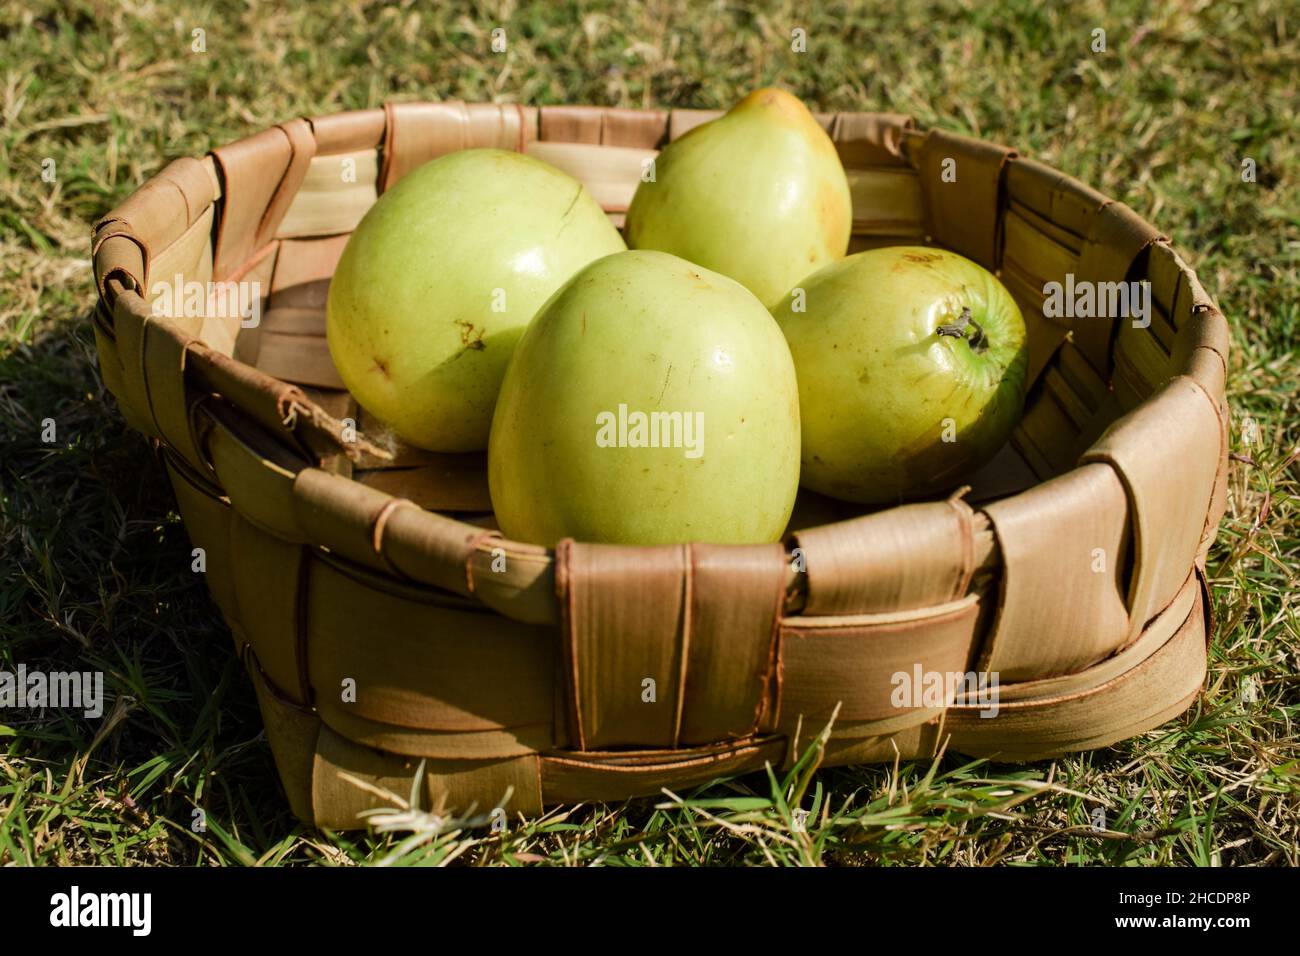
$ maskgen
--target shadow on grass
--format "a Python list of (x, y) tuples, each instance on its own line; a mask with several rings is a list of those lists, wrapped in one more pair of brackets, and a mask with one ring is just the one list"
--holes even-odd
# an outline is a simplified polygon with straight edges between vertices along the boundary
[(280, 791), (251, 687), (242, 673), (226, 627), (191, 562), (190, 544), (160, 461), (148, 440), (127, 426), (100, 378), (90, 318), (73, 314), (46, 324), (30, 343), (0, 342), (0, 670), (103, 672), (103, 716), (87, 719), (82, 708), (0, 708), (0, 862), (198, 863), (211, 836), (192, 830), (198, 808), (257, 856), (297, 828)]

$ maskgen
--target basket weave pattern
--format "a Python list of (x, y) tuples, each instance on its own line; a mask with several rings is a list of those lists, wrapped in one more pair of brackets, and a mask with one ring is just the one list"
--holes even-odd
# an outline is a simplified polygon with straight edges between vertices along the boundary
[[(457, 149), (488, 146), (526, 151), (573, 174), (620, 225), (646, 158), (716, 112), (405, 103), (285, 123), (195, 159), (176, 160), (94, 227), (93, 254), (100, 299), (94, 323), (103, 376), (131, 425), (158, 441), (191, 539), (206, 552), (206, 581), (254, 681), (278, 769), (295, 814), (320, 826), (358, 827), (357, 813), (382, 804), (373, 787), (404, 794), (422, 761), (430, 801), (489, 807), (510, 791), (509, 810), (533, 814), (552, 802), (627, 798), (794, 760), (836, 714), (824, 760), (836, 764), (933, 755), (940, 748), (1020, 760), (1109, 745), (1171, 719), (1195, 700), (1204, 676), (1209, 607), (1203, 564), (1225, 506), (1227, 323), (1165, 237), (1125, 206), (1010, 148), (931, 130), (895, 114), (819, 114), (847, 168), (855, 212), (852, 249), (931, 241), (996, 270), (1021, 305), (1029, 329), (1031, 387), (1026, 414), (1008, 447), (973, 480), (969, 495), (866, 513), (804, 495), (785, 544), (633, 548), (564, 541), (555, 551), (503, 539), (492, 527), (482, 455), (439, 455), (402, 447), (390, 458), (363, 437), (377, 430), (344, 389), (324, 344), (324, 291), (349, 234), (381, 192), (421, 162)], [(1044, 317), (1045, 283), (1150, 280), (1151, 323)], [(259, 282), (263, 320), (251, 329), (234, 317), (154, 315), (156, 283)], [(1000, 675), (996, 717), (962, 695), (934, 706), (895, 706), (893, 674), (974, 672)]]

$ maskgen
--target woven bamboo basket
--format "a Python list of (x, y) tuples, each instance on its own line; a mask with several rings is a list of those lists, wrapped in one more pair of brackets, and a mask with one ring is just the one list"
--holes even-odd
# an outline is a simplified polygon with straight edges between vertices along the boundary
[[(869, 512), (803, 494), (785, 542), (768, 546), (621, 547), (565, 541), (553, 551), (504, 539), (494, 529), (482, 455), (439, 455), (399, 446), (391, 456), (365, 439), (374, 424), (343, 388), (324, 342), (325, 289), (348, 236), (380, 192), (427, 159), (469, 146), (520, 149), (572, 173), (620, 226), (646, 157), (716, 112), (452, 104), (410, 104), (290, 121), (194, 159), (177, 159), (94, 227), (95, 329), (103, 377), (131, 425), (157, 441), (193, 545), (204, 550), (207, 584), (255, 684), (270, 745), (291, 807), (303, 821), (337, 829), (361, 826), (358, 814), (385, 803), (376, 790), (407, 794), (421, 767), (429, 806), (531, 813), (556, 802), (623, 799), (795, 761), (834, 717), (822, 758), (829, 765), (933, 756), (941, 749), (1016, 761), (1105, 746), (1165, 723), (1194, 702), (1203, 681), (1211, 620), (1203, 565), (1225, 505), (1227, 327), (1223, 317), (1164, 236), (1125, 205), (1007, 147), (917, 127), (908, 117), (877, 113), (819, 115), (844, 160), (854, 201), (853, 250), (907, 242), (946, 246), (996, 271), (1018, 300), (1029, 328), (1031, 393), (1015, 436), (962, 495)], [(1044, 285), (1149, 280), (1152, 322), (1045, 317)], [(158, 315), (153, 300), (173, 280), (258, 282), (259, 325), (228, 313)], [(943, 700), (896, 704), (894, 674), (997, 674), (996, 716), (961, 687)]]

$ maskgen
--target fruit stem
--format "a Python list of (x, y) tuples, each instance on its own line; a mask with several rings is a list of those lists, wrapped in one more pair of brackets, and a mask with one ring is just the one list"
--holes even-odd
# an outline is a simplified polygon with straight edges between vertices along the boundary
[[(979, 354), (988, 349), (988, 339), (983, 329), (974, 319), (970, 307), (963, 307), (959, 320), (960, 324), (941, 324), (936, 329), (936, 334), (943, 336), (964, 338), (968, 340), (970, 347)], [(973, 330), (968, 336), (966, 325), (973, 326)]]

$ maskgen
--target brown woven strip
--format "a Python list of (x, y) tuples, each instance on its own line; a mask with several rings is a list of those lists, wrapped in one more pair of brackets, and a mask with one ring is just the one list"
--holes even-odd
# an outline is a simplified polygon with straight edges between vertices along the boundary
[(202, 161), (187, 157), (183, 157), (173, 161), (158, 174), (157, 179), (174, 184), (180, 192), (185, 202), (187, 211), (186, 224), (191, 226), (211, 206), (215, 198), (214, 182)]
[(231, 518), (228, 550), (239, 556), (240, 566), (234, 577), (235, 597), (246, 638), (270, 682), (297, 706), (310, 707), (310, 692), (301, 656), (305, 650), (308, 622), (302, 618), (304, 609), (306, 549), (299, 545), (284, 542), (254, 526), (237, 512)]
[(863, 168), (871, 166), (905, 166), (908, 162), (902, 151), (903, 132), (914, 127), (914, 120), (908, 115), (889, 113), (836, 113), (831, 123), (829, 133), (846, 168)]
[(973, 570), (971, 513), (946, 502), (901, 506), (856, 519), (797, 532), (796, 539), (807, 567), (808, 597), (803, 613), (807, 615), (836, 615), (873, 613), (927, 607), (955, 600), (964, 594)]
[(95, 276), (101, 301), (111, 308), (115, 305), (118, 293), (113, 287), (113, 282), (142, 295), (146, 292), (147, 264), (149, 256), (148, 246), (142, 239), (128, 232), (117, 223), (109, 223), (95, 233), (92, 243)]
[[(1124, 573), (1129, 545), (1125, 491), (1112, 469), (1094, 465), (1081, 468), (986, 508), (997, 532), (1004, 568), (1001, 580), (998, 613), (978, 670), (998, 672), (1000, 681), (1023, 681), (1083, 669), (1116, 651), (1129, 638)], [(1060, 614), (1062, 606), (1074, 609), (1067, 615)]]
[[(397, 739), (418, 740), (423, 753), (450, 756), (463, 738), (440, 741), (439, 735), (477, 734), (478, 756), (489, 757), (550, 748), (554, 688), (550, 680), (556, 651), (552, 634), (543, 629), (525, 626), (475, 607), (472, 602), (434, 595), (424, 588), (400, 586), (323, 556), (313, 555), (305, 617), (310, 623), (309, 669), (315, 704), (326, 723), (371, 746), (395, 747)], [(351, 680), (356, 699), (343, 695), (343, 682)]]
[(473, 578), (476, 596), (486, 605), (514, 620), (555, 627), (560, 623), (555, 574), (558, 562), (546, 548), (509, 541), (499, 537), (481, 538), (467, 558)]
[(223, 617), (234, 631), (239, 619), (234, 577), (235, 571), (231, 539), (233, 510), (230, 505), (209, 493), (184, 470), (183, 462), (169, 454), (165, 459), (167, 470), (188, 535), (193, 546), (204, 549), (206, 567), (204, 581)]
[[(1196, 604), (1198, 586), (1195, 575), (1189, 573), (1188, 578), (1172, 602), (1152, 620), (1137, 639), (1108, 656), (1087, 667), (1052, 676), (1019, 681), (1002, 681), (999, 685), (999, 702), (1006, 703), (1062, 698), (1087, 692), (1108, 682), (1122, 677), (1128, 671), (1160, 650), (1184, 623)], [(968, 706), (972, 703), (960, 697), (954, 706)]]
[(523, 108), (517, 104), (467, 104), (465, 108), (468, 124), (466, 139), (466, 148), (491, 148), (518, 151), (522, 151), (527, 140), (526, 119)]
[[(1194, 381), (1179, 375), (1140, 411), (1124, 416), (1082, 457), (1082, 462), (1106, 462), (1116, 469), (1126, 489), (1135, 542), (1135, 561), (1128, 593), (1131, 637), (1135, 637), (1158, 611), (1168, 605), (1184, 582), (1195, 557), (1213, 493), (1221, 448), (1221, 434), (1216, 405)], [(1168, 462), (1178, 462), (1178, 468), (1170, 470)]]
[[(951, 750), (972, 755), (996, 755), (1000, 759), (1033, 760), (1069, 752), (1107, 746), (1157, 726), (1183, 711), (1200, 692), (1206, 669), (1205, 620), (1199, 594), (1190, 614), (1177, 621), (1178, 608), (1170, 608), (1170, 621), (1154, 620), (1151, 627), (1169, 628), (1174, 634), (1145, 659), (1124, 669), (1122, 674), (1085, 688), (1055, 696), (1000, 703), (995, 717), (981, 717), (978, 706), (957, 706), (949, 709), (944, 720), (952, 735)], [(1097, 669), (1109, 674), (1104, 661)]]
[(599, 800), (621, 800), (631, 796), (656, 794), (666, 787), (677, 792), (715, 779), (760, 769), (767, 763), (780, 765), (787, 745), (783, 737), (766, 737), (701, 748), (617, 753), (550, 754), (540, 757), (543, 794), (547, 803)]
[(193, 437), (191, 407), (196, 398), (189, 390), (185, 372), (189, 343), (195, 340), (180, 331), (173, 322), (164, 319), (145, 322), (142, 363), (150, 413), (157, 431), (173, 450), (195, 468), (204, 469), (207, 465)]
[(820, 729), (838, 705), (842, 721), (870, 721), (904, 717), (909, 710), (921, 721), (930, 717), (930, 708), (909, 703), (900, 707), (893, 701), (897, 674), (912, 679), (918, 667), (922, 675), (966, 672), (976, 651), (976, 629), (979, 607), (976, 594), (957, 602), (931, 609), (883, 615), (787, 618), (782, 624), (781, 657), (785, 683), (781, 708), (781, 729), (791, 735), (801, 718), (806, 727), (810, 721)]
[(313, 117), (308, 120), (316, 141), (316, 156), (323, 156), (345, 153), (379, 146), (384, 132), (386, 119), (384, 109), (369, 109), (349, 111), (322, 116)]
[(318, 717), (309, 711), (305, 712), (284, 701), (268, 684), (256, 656), (250, 649), (243, 657), (255, 688), (268, 742), (291, 809), (300, 819), (313, 821), (317, 818), (312, 798), (315, 756), (321, 725)]
[(680, 698), (683, 702), (677, 743), (688, 746), (753, 735), (776, 709), (776, 641), (786, 574), (785, 552), (781, 545), (724, 547), (696, 543), (689, 547), (688, 635), (684, 647)]
[(485, 542), (493, 540), (504, 540), (499, 531), (493, 530), (485, 530), (475, 534), (469, 543), (468, 553), (464, 562), (465, 580), (467, 593), (475, 594), (474, 569), (474, 559), (475, 555)]
[(370, 809), (395, 808), (409, 798), (413, 779), (423, 763), (425, 778), (424, 792), (420, 795), (421, 809), (448, 812), (488, 814), (498, 801), (508, 797), (507, 812), (536, 816), (542, 810), (542, 797), (536, 756), (532, 755), (502, 759), (474, 760), (439, 760), (389, 754), (351, 742), (328, 727), (322, 725), (314, 755), (312, 782), (313, 813), (318, 826), (353, 829), (366, 825), (360, 814)]
[(471, 545), (481, 529), (441, 516), (414, 509), (399, 509), (389, 516), (383, 541), (385, 559), (393, 564), (405, 578), (457, 593), (468, 595), (465, 565), (472, 550)]
[(130, 406), (138, 420), (143, 422), (143, 431), (154, 438), (160, 437), (151, 407), (144, 365), (144, 340), (147, 326), (152, 320), (141, 299), (130, 292), (116, 297), (113, 310), (114, 324), (113, 331), (118, 359), (122, 368), (123, 401)]
[(668, 131), (668, 112), (664, 111), (610, 108), (602, 110), (601, 144), (606, 146), (656, 149), (666, 142)]
[[(1076, 267), (1075, 283), (1125, 282), (1140, 253), (1152, 243), (1163, 238), (1158, 231), (1123, 203), (1107, 202), (1092, 220), (1091, 229)], [(1132, 322), (1129, 318), (1099, 317), (1076, 319), (1073, 326), (1075, 343), (1088, 360), (1100, 371), (1110, 368), (1112, 343), (1120, 322)]]
[(1004, 166), (1017, 154), (1010, 148), (938, 130), (930, 130), (921, 149), (918, 165), (922, 190), (925, 197), (927, 230), (934, 242), (970, 258), (991, 270), (996, 270), (1000, 264), (1003, 199), (1002, 184)]
[(121, 233), (138, 236), (152, 248), (161, 249), (175, 241), (191, 223), (188, 199), (177, 180), (165, 179), (160, 176), (151, 180), (133, 194), (120, 206), (96, 223), (97, 232), (109, 227), (107, 234)]
[[(683, 545), (632, 549), (609, 545), (581, 544), (566, 538), (557, 549), (557, 591), (563, 617), (563, 640), (571, 708), (571, 738), (579, 750), (624, 746), (665, 747), (674, 745), (677, 699), (682, 692), (681, 661), (689, 616), (686, 591), (687, 557)], [(653, 681), (653, 701), (651, 697), (649, 681)]]
[[(1055, 231), (1056, 238), (1072, 248), (1080, 247), (1083, 240), (1092, 233), (1092, 223), (1102, 206), (1111, 201), (1106, 196), (1076, 179), (1039, 161), (1024, 157), (1018, 157), (1007, 165), (1006, 186), (1008, 199), (1037, 215), (1035, 224), (1044, 224)], [(1049, 276), (1055, 280), (1064, 276)]]
[(384, 108), (386, 120), (378, 191), (384, 192), (409, 172), (429, 160), (463, 148), (467, 145), (469, 118), (463, 103), (455, 101), (444, 103), (387, 103)]
[(539, 137), (542, 141), (554, 142), (600, 144), (604, 114), (602, 110), (590, 107), (557, 105), (542, 107), (539, 112)]
[(214, 256), (214, 276), (218, 279), (229, 278), (272, 238), (299, 187), (314, 154), (315, 142), (306, 120), (295, 120), (214, 150), (211, 154), (221, 175), (223, 192)]

